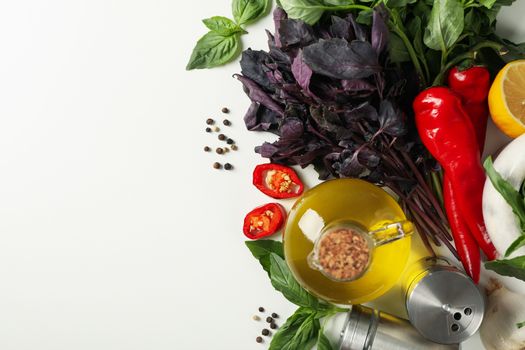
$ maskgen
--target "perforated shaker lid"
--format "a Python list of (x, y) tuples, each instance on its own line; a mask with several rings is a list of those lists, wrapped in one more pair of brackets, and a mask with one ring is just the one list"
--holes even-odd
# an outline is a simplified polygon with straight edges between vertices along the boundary
[(424, 337), (432, 341), (443, 344), (453, 344), (462, 342), (474, 334), (482, 323), (485, 307), (485, 297), (471, 279), (460, 271), (452, 267), (438, 265), (428, 269), (421, 278), (416, 278), (407, 291), (406, 304), (410, 322)]

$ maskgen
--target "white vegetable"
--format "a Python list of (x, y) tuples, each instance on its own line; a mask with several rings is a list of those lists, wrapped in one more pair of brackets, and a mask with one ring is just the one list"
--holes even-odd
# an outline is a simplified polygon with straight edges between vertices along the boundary
[[(483, 214), (488, 233), (498, 252), (502, 256), (511, 243), (521, 234), (517, 219), (510, 206), (494, 187), (488, 178), (484, 186), (483, 200)], [(498, 173), (518, 190), (525, 179), (525, 135), (522, 135), (509, 144), (500, 154), (494, 162), (494, 167)], [(515, 278), (498, 276), (501, 283), (510, 290), (518, 293), (525, 294), (525, 282)], [(518, 256), (525, 255), (525, 247), (522, 247), (509, 256), (512, 258)]]
[(490, 294), (488, 301), (488, 305), (483, 322), (480, 329), (480, 335), (483, 343), (487, 350), (518, 350), (525, 349), (525, 326), (519, 329), (515, 324), (525, 321), (525, 299), (523, 295), (512, 292), (503, 287), (501, 287)]

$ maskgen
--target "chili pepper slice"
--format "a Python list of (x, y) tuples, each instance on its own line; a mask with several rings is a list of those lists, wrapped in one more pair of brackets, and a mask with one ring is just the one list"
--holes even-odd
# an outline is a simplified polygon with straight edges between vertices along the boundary
[(243, 231), (244, 235), (250, 239), (258, 239), (269, 236), (280, 230), (284, 223), (286, 217), (286, 213), (283, 207), (277, 203), (268, 203), (268, 204), (255, 208), (247, 214), (244, 220)]
[(286, 166), (270, 163), (267, 164), (261, 164), (256, 166), (253, 173), (253, 184), (263, 193), (273, 198), (282, 199), (296, 197), (302, 194), (305, 187), (293, 169)]

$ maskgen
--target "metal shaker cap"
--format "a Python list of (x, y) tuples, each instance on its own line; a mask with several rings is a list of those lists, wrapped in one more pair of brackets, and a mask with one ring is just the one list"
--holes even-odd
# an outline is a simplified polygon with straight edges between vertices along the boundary
[(483, 294), (468, 276), (452, 266), (435, 265), (429, 267), (413, 280), (407, 291), (406, 298), (406, 306), (409, 319), (413, 326), (426, 338), (437, 343), (446, 344), (460, 343), (474, 334), (480, 326), (483, 318), (485, 307), (485, 299)]

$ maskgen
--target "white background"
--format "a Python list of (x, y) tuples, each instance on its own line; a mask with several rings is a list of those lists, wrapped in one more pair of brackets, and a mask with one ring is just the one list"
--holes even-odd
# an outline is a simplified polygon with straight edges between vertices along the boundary
[[(263, 271), (244, 246), (241, 228), (243, 215), (252, 208), (269, 200), (250, 185), (250, 170), (261, 161), (252, 148), (270, 136), (246, 132), (241, 121), (249, 102), (232, 74), (239, 70), (237, 62), (220, 69), (187, 72), (183, 70), (195, 41), (206, 31), (200, 20), (213, 15), (230, 15), (230, 0), (185, 1), (165, 0), (89, 0), (3, 1), (0, 9), (0, 350), (212, 349), (264, 349), (253, 340), (264, 325), (250, 320), (259, 305), (282, 315), (281, 322), (295, 308), (273, 289)], [(220, 108), (228, 105), (233, 126), (222, 130), (239, 143), (240, 151), (223, 156), (203, 153), (203, 146), (219, 146), (215, 137), (204, 132), (206, 117), (222, 120)], [(524, 2), (517, 1), (510, 9), (504, 10), (500, 18), (504, 31), (516, 40), (525, 40)], [(244, 47), (265, 48), (265, 28), (271, 28), (270, 17), (247, 28), (250, 34), (243, 36)], [(216, 160), (231, 162), (237, 168), (231, 172), (213, 170), (211, 165)], [(308, 186), (317, 183), (311, 171), (302, 173)], [(473, 339), (469, 349), (479, 349), (479, 340)]]

